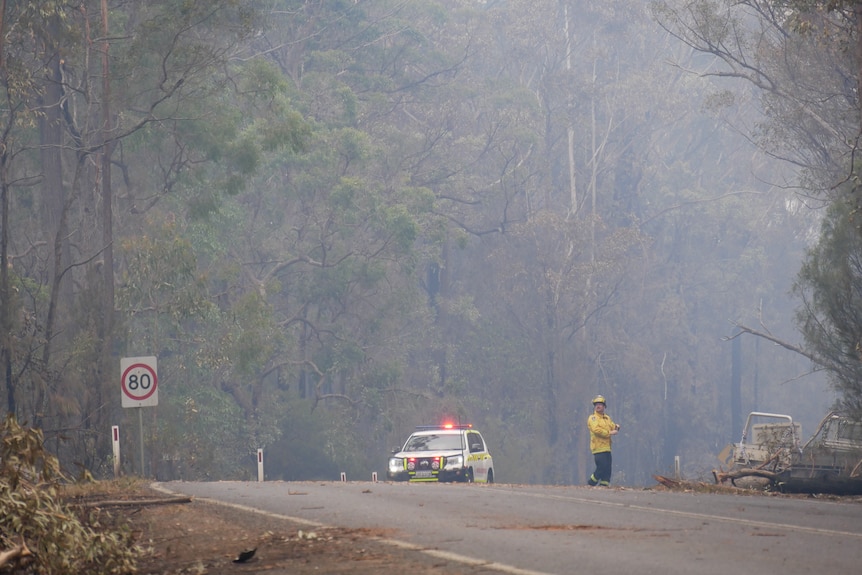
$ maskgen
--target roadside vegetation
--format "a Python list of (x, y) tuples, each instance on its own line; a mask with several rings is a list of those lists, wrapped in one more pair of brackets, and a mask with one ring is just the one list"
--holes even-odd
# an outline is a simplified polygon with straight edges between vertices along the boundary
[[(66, 470), (85, 470), (98, 480), (113, 475), (113, 425), (118, 426), (122, 473), (164, 479), (254, 478), (257, 452), (263, 450), (267, 479), (369, 477), (414, 427), (452, 417), (483, 430), (503, 482), (581, 484), (589, 475), (588, 399), (601, 392), (624, 429), (614, 447), (615, 481), (642, 486), (680, 460), (688, 476), (709, 472), (716, 450), (739, 437), (745, 413), (757, 407), (814, 425), (833, 403), (859, 408), (862, 334), (858, 220), (859, 96), (858, 3), (848, 1), (414, 0), (154, 0), (148, 1), (32, 0), (1, 3), (0, 51), (0, 409), (44, 433), (44, 446)], [(158, 406), (123, 408), (119, 363), (130, 356), (158, 358)]]
[(57, 459), (44, 449), (40, 430), (20, 426), (12, 416), (5, 419), (0, 430), (0, 572), (52, 575), (78, 573), (98, 575), (116, 575), (134, 572), (135, 559), (138, 551), (132, 540), (131, 532), (121, 525), (103, 523), (95, 510), (70, 505), (67, 498), (75, 492), (68, 489), (72, 480), (61, 472)]

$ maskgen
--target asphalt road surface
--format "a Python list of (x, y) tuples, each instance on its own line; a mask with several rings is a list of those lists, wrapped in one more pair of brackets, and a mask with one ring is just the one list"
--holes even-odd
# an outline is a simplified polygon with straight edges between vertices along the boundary
[(581, 573), (689, 575), (770, 574), (790, 575), (820, 573), (843, 575), (859, 573), (862, 562), (862, 504), (809, 498), (700, 494), (612, 488), (564, 487), (493, 484), (418, 484), (375, 482), (171, 482), (158, 485), (170, 491), (260, 510), (314, 526), (388, 529), (392, 545), (410, 546), (429, 554), (516, 575), (568, 575)]

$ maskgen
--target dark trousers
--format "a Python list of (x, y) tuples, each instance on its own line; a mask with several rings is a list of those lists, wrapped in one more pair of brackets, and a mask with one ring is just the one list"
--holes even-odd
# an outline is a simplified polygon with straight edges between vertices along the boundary
[(601, 485), (608, 486), (610, 482), (612, 467), (612, 459), (611, 452), (605, 452), (595, 453), (594, 458), (596, 467), (594, 472), (588, 481), (589, 485)]

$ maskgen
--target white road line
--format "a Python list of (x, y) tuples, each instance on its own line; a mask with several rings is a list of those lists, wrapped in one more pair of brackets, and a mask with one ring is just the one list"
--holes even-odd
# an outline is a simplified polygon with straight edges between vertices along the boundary
[(477, 566), (495, 570), (514, 575), (553, 575), (549, 573), (522, 569), (510, 565), (478, 559), (450, 552), (433, 549), (429, 549), (418, 545), (402, 541), (390, 539), (376, 539), (378, 541), (402, 548), (420, 552), (433, 557), (449, 560), (472, 566)]
[[(395, 547), (419, 552), (434, 557), (460, 563), (471, 566), (478, 566), (513, 575), (554, 575), (549, 573), (522, 569), (509, 565), (475, 558), (436, 549), (431, 549), (411, 543), (394, 539), (373, 537), (370, 539)], [(301, 518), (270, 512), (240, 504), (225, 502), (209, 498), (195, 496), (194, 500), (223, 506), (254, 513), (267, 517), (285, 520), (320, 529), (333, 528), (325, 524)], [(181, 495), (158, 484), (151, 484), (152, 488), (164, 493), (174, 495)]]

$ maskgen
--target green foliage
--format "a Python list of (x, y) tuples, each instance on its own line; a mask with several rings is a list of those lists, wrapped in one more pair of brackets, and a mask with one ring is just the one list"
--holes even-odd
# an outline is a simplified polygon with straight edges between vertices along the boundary
[(277, 327), (273, 322), (272, 308), (256, 294), (247, 294), (236, 302), (232, 310), (234, 315), (236, 328), (231, 347), (227, 350), (231, 357), (239, 373), (252, 377), (264, 367), (267, 361), (280, 347), (282, 337)]
[(127, 258), (127, 265), (117, 295), (119, 301), (130, 316), (147, 315), (157, 312), (159, 316), (178, 322), (185, 318), (206, 315), (209, 305), (206, 295), (205, 278), (200, 275), (197, 268), (195, 252), (192, 245), (180, 235), (174, 220), (159, 224), (154, 222), (148, 235), (136, 236), (126, 235), (119, 252)]
[(797, 321), (815, 361), (829, 371), (832, 383), (841, 396), (842, 406), (851, 414), (862, 417), (862, 310), (862, 236), (856, 211), (846, 202), (838, 201), (831, 205), (823, 222), (819, 242), (810, 250), (800, 271), (794, 290), (803, 302), (797, 313)]
[(103, 529), (95, 516), (87, 517), (63, 504), (58, 498), (58, 487), (65, 479), (60, 472), (57, 459), (44, 450), (41, 430), (21, 427), (13, 416), (7, 416), (0, 430), (0, 548), (6, 549), (23, 542), (33, 555), (14, 558), (14, 571), (48, 575), (60, 573), (91, 573), (95, 575), (119, 575), (134, 572), (137, 549), (133, 544), (132, 534), (129, 530)]

